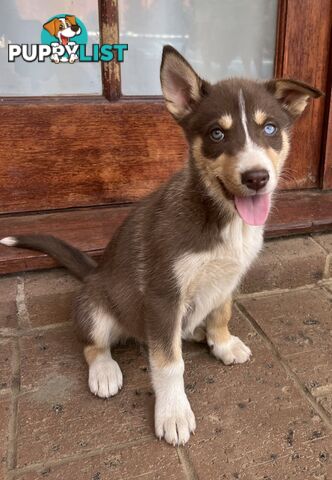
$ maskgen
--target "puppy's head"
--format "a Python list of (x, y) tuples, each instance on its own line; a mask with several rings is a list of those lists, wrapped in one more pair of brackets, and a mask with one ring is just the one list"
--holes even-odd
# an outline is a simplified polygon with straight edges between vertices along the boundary
[(164, 47), (161, 69), (161, 85), (167, 108), (184, 130), (190, 146), (192, 165), (203, 181), (210, 195), (232, 211), (238, 213), (247, 224), (260, 225), (265, 223), (269, 212), (271, 196), (276, 187), (284, 163), (289, 151), (289, 134), (292, 123), (303, 112), (310, 97), (316, 98), (322, 95), (320, 91), (301, 82), (285, 79), (263, 82), (241, 79), (228, 79), (212, 85), (200, 78), (185, 59), (171, 46)]
[(67, 15), (66, 17), (60, 18), (55, 18), (42, 26), (52, 35), (59, 39), (60, 44), (67, 45), (69, 41), (69, 39), (81, 33), (81, 28), (77, 24), (75, 16)]

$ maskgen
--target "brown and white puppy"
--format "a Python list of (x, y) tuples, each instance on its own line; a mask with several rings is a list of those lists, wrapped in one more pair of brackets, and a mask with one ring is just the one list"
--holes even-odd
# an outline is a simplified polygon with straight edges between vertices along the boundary
[(181, 349), (182, 338), (201, 340), (204, 335), (214, 356), (225, 364), (244, 363), (251, 355), (250, 349), (237, 337), (230, 334), (228, 326), (231, 315), (232, 293), (262, 246), (264, 224), (268, 215), (274, 190), (289, 150), (290, 129), (293, 122), (303, 111), (309, 98), (318, 98), (322, 92), (300, 82), (291, 80), (274, 80), (263, 82), (239, 79), (231, 79), (212, 85), (200, 78), (182, 56), (173, 47), (165, 46), (161, 68), (161, 82), (167, 108), (182, 127), (189, 143), (190, 155), (187, 165), (164, 185), (139, 203), (111, 240), (99, 266), (86, 255), (54, 237), (38, 236), (7, 237), (0, 242), (6, 245), (31, 248), (47, 252), (85, 282), (76, 300), (74, 318), (80, 335), (86, 343), (84, 351), (89, 367), (89, 387), (94, 394), (104, 398), (114, 395), (122, 388), (122, 375), (119, 365), (112, 357), (110, 348), (122, 337), (133, 337), (148, 344), (152, 381), (155, 393), (155, 431), (157, 436), (172, 444), (184, 444), (195, 429), (195, 419), (184, 389), (184, 365)]

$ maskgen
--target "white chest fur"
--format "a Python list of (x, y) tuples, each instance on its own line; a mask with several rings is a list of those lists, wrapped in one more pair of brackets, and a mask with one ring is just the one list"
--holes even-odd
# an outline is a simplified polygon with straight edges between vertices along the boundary
[[(174, 267), (177, 281), (181, 292), (181, 317), (187, 317), (183, 325), (184, 334), (192, 332), (206, 317), (212, 310), (221, 306), (232, 293), (263, 245), (263, 228), (246, 225), (240, 218), (236, 217), (221, 233), (221, 240), (219, 245), (212, 250), (196, 253), (185, 254), (177, 260)], [(193, 309), (192, 313), (186, 315), (189, 309)]]

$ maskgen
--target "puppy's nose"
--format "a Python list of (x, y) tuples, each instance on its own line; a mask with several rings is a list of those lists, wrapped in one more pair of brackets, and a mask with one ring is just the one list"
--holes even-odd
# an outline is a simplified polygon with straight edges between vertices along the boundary
[(241, 176), (242, 184), (246, 185), (248, 188), (257, 191), (263, 188), (267, 183), (269, 179), (269, 174), (267, 170), (263, 169), (259, 170), (251, 170), (244, 172)]
[(80, 27), (77, 25), (72, 25), (71, 28), (74, 32), (77, 32), (78, 31)]

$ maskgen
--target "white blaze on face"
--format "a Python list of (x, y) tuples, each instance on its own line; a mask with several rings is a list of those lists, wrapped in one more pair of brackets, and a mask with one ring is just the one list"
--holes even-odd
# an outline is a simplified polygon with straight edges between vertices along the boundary
[(248, 195), (240, 196), (235, 196), (235, 206), (240, 216), (245, 223), (255, 226), (262, 225), (266, 222), (270, 210), (271, 198), (271, 194), (277, 183), (276, 177), (272, 163), (264, 149), (255, 144), (249, 135), (247, 118), (245, 106), (245, 102), (242, 90), (239, 91), (239, 106), (242, 125), (245, 133), (245, 144), (243, 149), (237, 156), (237, 170), (240, 177), (245, 172), (252, 170), (266, 170), (269, 174), (269, 179), (265, 187), (258, 192), (248, 188)]
[(270, 159), (263, 148), (254, 143), (249, 134), (247, 118), (245, 106), (245, 102), (242, 89), (239, 92), (239, 102), (241, 121), (245, 134), (246, 139), (244, 149), (237, 155), (238, 159), (238, 172), (241, 174), (249, 170), (258, 169), (256, 170), (264, 169), (268, 171), (270, 178), (266, 186), (262, 191), (262, 193), (271, 193), (275, 188), (277, 184), (277, 180), (273, 165)]

